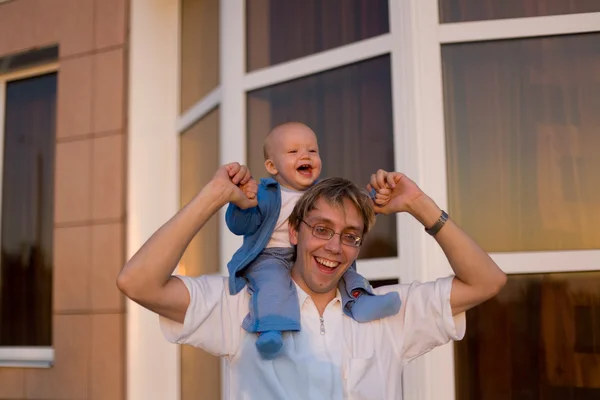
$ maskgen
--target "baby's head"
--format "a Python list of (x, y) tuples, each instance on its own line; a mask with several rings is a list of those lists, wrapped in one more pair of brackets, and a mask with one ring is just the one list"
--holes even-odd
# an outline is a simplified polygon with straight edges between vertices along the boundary
[(301, 191), (308, 189), (318, 179), (321, 172), (321, 162), (316, 135), (307, 125), (297, 122), (287, 122), (276, 127), (266, 136), (263, 147), (266, 171), (281, 185), (288, 188)]

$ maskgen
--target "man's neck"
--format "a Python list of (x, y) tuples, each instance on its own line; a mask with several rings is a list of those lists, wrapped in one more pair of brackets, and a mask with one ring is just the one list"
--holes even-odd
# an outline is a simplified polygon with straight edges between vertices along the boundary
[(301, 279), (297, 279), (292, 272), (292, 278), (297, 285), (309, 296), (315, 305), (318, 311), (320, 316), (322, 316), (327, 306), (336, 296), (337, 292), (337, 288), (335, 288), (329, 292), (325, 293), (318, 293), (310, 290), (307, 286)]

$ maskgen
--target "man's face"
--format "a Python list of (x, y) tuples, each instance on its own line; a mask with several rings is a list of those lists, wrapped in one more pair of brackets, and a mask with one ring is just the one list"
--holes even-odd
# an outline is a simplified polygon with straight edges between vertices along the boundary
[[(309, 295), (330, 293), (334, 294), (341, 277), (356, 259), (360, 248), (340, 243), (340, 234), (351, 233), (358, 236), (362, 236), (364, 223), (356, 207), (349, 200), (345, 199), (343, 207), (332, 206), (322, 199), (318, 199), (315, 204), (315, 209), (310, 212), (300, 224), (298, 231), (290, 227), (290, 240), (292, 244), (296, 245), (297, 255), (295, 263), (292, 269), (292, 276), (295, 282)], [(312, 228), (307, 225), (329, 228), (338, 233), (328, 240), (316, 238), (312, 233)]]

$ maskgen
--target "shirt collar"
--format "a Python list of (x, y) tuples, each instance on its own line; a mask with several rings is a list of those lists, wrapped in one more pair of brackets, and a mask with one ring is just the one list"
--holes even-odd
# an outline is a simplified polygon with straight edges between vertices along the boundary
[(277, 181), (274, 178), (271, 177), (267, 178), (261, 178), (260, 183), (266, 186), (270, 186), (275, 185), (275, 186), (279, 185)]
[[(292, 280), (297, 289), (299, 304), (301, 308), (304, 304), (310, 297), (296, 282)], [(336, 289), (336, 295), (335, 297), (330, 304), (333, 303), (333, 304), (338, 303), (341, 305), (342, 301), (341, 296), (339, 289)]]

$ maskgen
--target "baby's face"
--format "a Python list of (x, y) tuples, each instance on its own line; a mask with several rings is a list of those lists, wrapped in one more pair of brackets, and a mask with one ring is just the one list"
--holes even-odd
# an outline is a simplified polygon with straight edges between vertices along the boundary
[(273, 163), (277, 173), (275, 177), (280, 184), (289, 188), (302, 191), (308, 189), (319, 178), (321, 171), (321, 162), (316, 135), (310, 128), (302, 125), (295, 125), (287, 127), (273, 137), (270, 148), (270, 159)]

